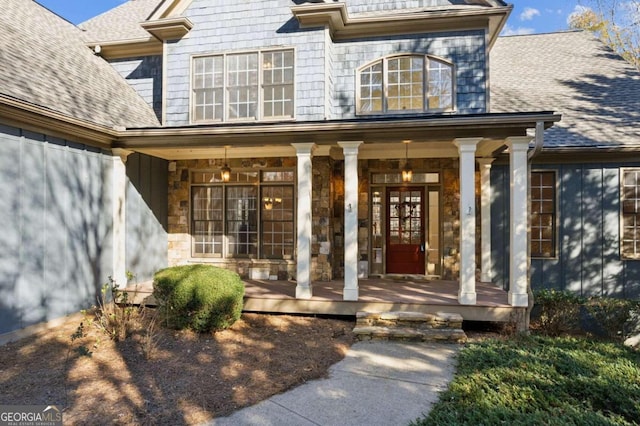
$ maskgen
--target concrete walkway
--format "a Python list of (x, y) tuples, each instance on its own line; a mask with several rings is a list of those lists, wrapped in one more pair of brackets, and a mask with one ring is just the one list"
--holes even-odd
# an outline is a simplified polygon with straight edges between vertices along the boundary
[(208, 425), (222, 426), (255, 425), (292, 426), (321, 425), (325, 426), (372, 425), (406, 425), (429, 411), (432, 404), (438, 400), (438, 392), (445, 390), (455, 371), (455, 357), (461, 346), (450, 344), (406, 343), (391, 342), (358, 342), (352, 346), (343, 360), (331, 366), (328, 378), (312, 381), (250, 407), (237, 411), (228, 417), (213, 419)]

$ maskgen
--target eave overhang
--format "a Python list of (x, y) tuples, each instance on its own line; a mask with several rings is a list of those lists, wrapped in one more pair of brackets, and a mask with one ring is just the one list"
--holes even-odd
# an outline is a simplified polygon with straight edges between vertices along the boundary
[(147, 21), (140, 24), (145, 30), (159, 40), (166, 41), (180, 39), (188, 34), (193, 27), (193, 23), (186, 17), (176, 17), (174, 18), (167, 18), (151, 21)]
[(163, 52), (163, 43), (155, 37), (136, 39), (114, 41), (102, 42), (92, 42), (87, 45), (102, 57), (108, 60), (112, 59), (116, 59), (136, 57), (161, 55)]
[(175, 18), (167, 18), (151, 21), (147, 21), (140, 24), (151, 36), (147, 38), (143, 38), (111, 41), (100, 42), (96, 41), (88, 43), (88, 46), (106, 60), (146, 56), (163, 55), (163, 43), (167, 41), (180, 39), (186, 36), (193, 27), (193, 23), (186, 17), (177, 17)]
[(370, 15), (354, 17), (349, 16), (346, 3), (324, 3), (294, 6), (290, 9), (302, 28), (327, 27), (333, 39), (339, 41), (368, 37), (378, 37), (405, 34), (477, 29), (487, 29), (489, 37), (489, 44), (493, 45), (513, 9), (512, 5), (498, 7), (484, 8), (475, 7), (467, 9), (429, 9)]
[(104, 149), (111, 149), (113, 143), (119, 134), (118, 130), (68, 116), (61, 113), (16, 99), (6, 95), (0, 94), (0, 122), (6, 125), (23, 128), (32, 131)]
[(334, 145), (336, 141), (353, 140), (363, 141), (367, 144), (384, 143), (409, 139), (417, 142), (440, 141), (450, 141), (457, 138), (476, 137), (498, 140), (502, 140), (512, 136), (526, 136), (528, 129), (535, 128), (537, 122), (544, 122), (547, 129), (562, 118), (553, 112), (536, 112), (534, 113), (500, 114), (483, 114), (463, 116), (427, 117), (384, 119), (367, 119), (261, 124), (197, 126), (141, 129), (128, 129), (120, 136), (113, 146), (126, 149), (155, 148), (181, 148), (230, 145), (256, 148), (277, 145), (289, 145), (293, 143), (312, 142), (318, 145)]
[(363, 157), (380, 158), (380, 153), (391, 155), (407, 140), (415, 142), (416, 154), (457, 156), (452, 141), (458, 138), (482, 138), (477, 154), (481, 156), (496, 155), (503, 148), (507, 137), (526, 136), (528, 130), (536, 127), (537, 123), (544, 123), (544, 129), (549, 128), (561, 119), (561, 115), (550, 112), (499, 114), (483, 114), (459, 116), (442, 116), (394, 117), (308, 122), (294, 122), (209, 125), (205, 126), (163, 127), (131, 129), (110, 127), (71, 117), (56, 111), (0, 94), (0, 123), (108, 150), (117, 148), (144, 153), (169, 160), (179, 158), (206, 158), (217, 154), (215, 150), (231, 145), (237, 155), (248, 157), (259, 156), (288, 155), (294, 143), (315, 143), (321, 151), (327, 153), (335, 148), (338, 141), (363, 141)]

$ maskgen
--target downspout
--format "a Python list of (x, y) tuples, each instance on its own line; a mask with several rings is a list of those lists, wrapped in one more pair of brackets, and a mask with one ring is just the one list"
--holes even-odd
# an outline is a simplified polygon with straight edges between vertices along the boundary
[[(530, 181), (530, 171), (533, 160), (542, 150), (544, 143), (544, 137), (545, 123), (539, 120), (536, 124), (534, 142), (534, 147), (528, 153), (528, 165), (529, 183)], [(527, 245), (528, 249), (527, 257), (528, 261), (527, 270), (528, 268), (528, 284), (527, 288), (528, 300), (528, 305), (526, 311), (524, 321), (525, 321), (524, 328), (528, 334), (531, 314), (535, 302), (530, 280), (531, 274), (530, 238), (530, 223), (527, 235), (528, 233), (529, 244)], [(527, 186), (527, 197), (528, 203), (527, 214), (529, 218), (531, 214), (531, 207), (530, 198), (531, 194), (530, 183)]]
[(536, 124), (535, 133), (534, 145), (533, 149), (528, 152), (528, 158), (530, 164), (536, 155), (537, 156), (542, 150), (544, 142), (544, 122), (539, 120)]

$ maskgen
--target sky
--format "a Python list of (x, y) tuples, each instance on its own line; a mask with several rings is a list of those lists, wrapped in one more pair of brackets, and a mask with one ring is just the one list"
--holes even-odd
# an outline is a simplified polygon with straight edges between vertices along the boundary
[[(502, 34), (507, 35), (542, 33), (560, 31), (568, 29), (567, 18), (578, 6), (579, 0), (516, 0), (507, 2), (514, 5), (514, 9)], [(98, 15), (123, 3), (126, 0), (36, 0), (41, 4), (74, 24), (78, 24)]]

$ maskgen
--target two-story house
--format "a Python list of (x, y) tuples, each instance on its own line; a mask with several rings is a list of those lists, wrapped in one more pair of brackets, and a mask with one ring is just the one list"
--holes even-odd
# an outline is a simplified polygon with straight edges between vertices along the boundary
[[(586, 282), (583, 264), (565, 267), (573, 258), (571, 234), (559, 234), (571, 212), (571, 197), (563, 197), (563, 212), (558, 211), (558, 181), (563, 172), (553, 166), (530, 167), (531, 161), (556, 162), (555, 154), (546, 154), (547, 137), (557, 127), (558, 139), (570, 131), (560, 125), (564, 103), (544, 102), (548, 81), (529, 76), (535, 62), (521, 64), (517, 48), (497, 38), (513, 8), (500, 0), (345, 0), (345, 1), (252, 0), (132, 0), (75, 28), (31, 1), (10, 0), (1, 19), (0, 118), (3, 155), (0, 173), (13, 192), (2, 202), (3, 228), (10, 237), (4, 248), (0, 300), (9, 300), (0, 313), (10, 326), (1, 333), (79, 309), (108, 274), (123, 283), (126, 269), (148, 278), (163, 265), (209, 263), (234, 270), (247, 279), (293, 281), (296, 299), (313, 298), (313, 283), (338, 279), (343, 282), (342, 297), (346, 301), (358, 301), (360, 280), (368, 276), (422, 276), (456, 282), (459, 305), (477, 304), (476, 282), (494, 282), (509, 292), (507, 304), (522, 311), (528, 304), (530, 268), (540, 285), (555, 285), (541, 275), (552, 261), (567, 274), (577, 273), (580, 278), (558, 281), (558, 286), (578, 289), (568, 282)], [(625, 71), (624, 83), (638, 92), (638, 75), (599, 46), (584, 54), (607, 56), (597, 59)], [(494, 56), (489, 54), (496, 46), (501, 72), (494, 74)], [(538, 48), (536, 39), (520, 39), (526, 47)], [(562, 159), (582, 148), (573, 144)], [(623, 174), (623, 164), (607, 171)], [(626, 226), (606, 237), (626, 234)], [(566, 147), (562, 138), (549, 147)], [(594, 47), (591, 37), (577, 41)], [(628, 117), (638, 117), (637, 102)], [(638, 285), (624, 282), (637, 295)], [(613, 219), (614, 203), (605, 218)], [(623, 268), (632, 275), (636, 264)], [(637, 134), (637, 123), (626, 123)]]

